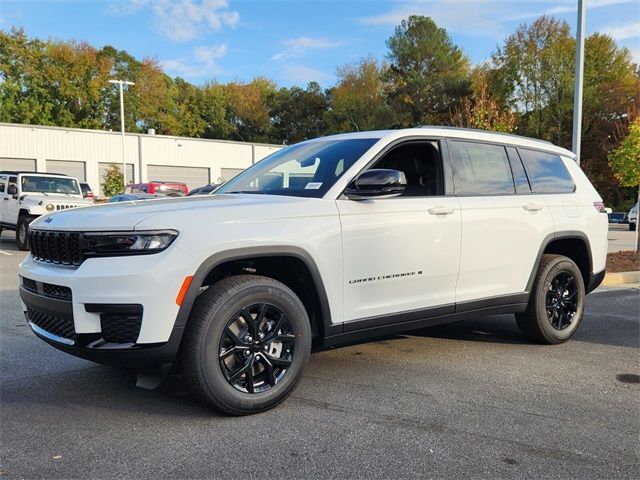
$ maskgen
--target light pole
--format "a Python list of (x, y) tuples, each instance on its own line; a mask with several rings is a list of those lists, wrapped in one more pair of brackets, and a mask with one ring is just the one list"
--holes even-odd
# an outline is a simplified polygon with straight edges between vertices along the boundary
[(580, 166), (581, 146), (582, 112), (583, 92), (584, 47), (585, 13), (586, 6), (584, 0), (578, 0), (578, 14), (577, 21), (576, 44), (575, 86), (574, 93), (573, 126), (572, 150), (576, 155), (576, 161)]
[(119, 85), (120, 111), (121, 127), (122, 149), (122, 156), (123, 178), (124, 187), (126, 188), (126, 184), (127, 176), (126, 172), (125, 141), (124, 99), (123, 94), (123, 89), (125, 84), (131, 86), (136, 84), (133, 82), (113, 79), (108, 82), (110, 83)]

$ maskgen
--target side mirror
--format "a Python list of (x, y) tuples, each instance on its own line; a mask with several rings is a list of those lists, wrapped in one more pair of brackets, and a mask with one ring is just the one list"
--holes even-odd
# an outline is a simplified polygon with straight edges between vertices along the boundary
[(372, 169), (364, 172), (352, 181), (345, 191), (346, 197), (353, 200), (359, 200), (390, 197), (401, 195), (404, 191), (407, 184), (405, 173), (401, 171), (389, 169)]
[(16, 185), (11, 184), (8, 186), (7, 193), (10, 195), (14, 196), (14, 198), (17, 198), (18, 190), (16, 186)]

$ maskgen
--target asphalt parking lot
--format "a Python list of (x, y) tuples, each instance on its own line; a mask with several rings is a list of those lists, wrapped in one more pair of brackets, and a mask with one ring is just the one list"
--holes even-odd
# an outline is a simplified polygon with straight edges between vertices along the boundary
[(223, 417), (201, 405), (185, 389), (180, 376), (174, 375), (156, 392), (136, 389), (134, 374), (130, 371), (96, 365), (61, 353), (35, 338), (24, 321), (17, 292), (16, 266), (23, 257), (7, 232), (0, 241), (0, 476), (7, 478), (257, 478), (439, 478), (444, 477), (467, 478), (637, 478), (640, 455), (640, 354), (640, 289), (602, 290), (589, 296), (582, 326), (572, 341), (560, 346), (531, 345), (521, 337), (511, 316), (498, 316), (428, 329), (368, 343), (313, 354), (300, 386), (284, 404), (264, 414), (239, 418)]

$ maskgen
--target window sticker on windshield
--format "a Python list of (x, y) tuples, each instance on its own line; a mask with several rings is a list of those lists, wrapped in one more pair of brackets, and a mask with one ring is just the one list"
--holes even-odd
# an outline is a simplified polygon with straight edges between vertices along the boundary
[(322, 185), (322, 182), (310, 182), (306, 184), (305, 189), (315, 190), (316, 189), (320, 189)]

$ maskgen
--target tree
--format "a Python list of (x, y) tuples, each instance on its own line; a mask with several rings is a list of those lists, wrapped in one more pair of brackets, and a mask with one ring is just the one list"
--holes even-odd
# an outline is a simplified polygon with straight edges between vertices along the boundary
[(236, 140), (250, 142), (268, 142), (270, 119), (267, 104), (268, 97), (274, 93), (276, 88), (273, 82), (263, 77), (257, 77), (247, 84), (232, 82), (225, 86), (226, 94), (229, 101), (229, 106), (227, 119), (232, 129), (230, 137)]
[(420, 16), (410, 16), (407, 20), (403, 20), (387, 43), (389, 50), (388, 59), (390, 63), (386, 76), (389, 103), (399, 116), (398, 126), (408, 127), (431, 123), (440, 124), (448, 122), (451, 109), (468, 94), (468, 84), (469, 62), (462, 52), (452, 41), (445, 29), (439, 28), (431, 18)]
[(121, 166), (117, 164), (111, 164), (107, 170), (103, 178), (104, 181), (102, 185), (103, 189), (103, 192), (106, 197), (110, 197), (124, 192), (124, 178), (122, 173)]
[(504, 43), (492, 57), (493, 63), (502, 76), (502, 85), (507, 86), (512, 107), (521, 112), (519, 131), (537, 138), (543, 138), (565, 145), (570, 141), (571, 135), (566, 136), (565, 122), (570, 119), (573, 97), (574, 47), (575, 43), (571, 37), (569, 25), (565, 22), (551, 17), (542, 16), (530, 25), (526, 24), (520, 25), (514, 34), (508, 36)]
[(271, 95), (268, 100), (268, 109), (272, 124), (270, 134), (271, 141), (278, 143), (292, 144), (304, 140), (320, 136), (326, 131), (325, 114), (328, 108), (328, 99), (317, 82), (311, 82), (305, 90), (299, 87), (281, 88)]
[(330, 100), (331, 108), (327, 113), (328, 125), (331, 131), (336, 132), (363, 131), (390, 128), (395, 124), (393, 112), (388, 106), (385, 95), (383, 78), (386, 68), (378, 63), (372, 56), (360, 60), (359, 62), (338, 68), (338, 84), (328, 91), (328, 95)]
[(634, 122), (630, 123), (627, 135), (617, 148), (610, 153), (608, 157), (609, 163), (613, 171), (615, 177), (622, 186), (629, 187), (633, 187), (640, 186), (640, 116)]
[(233, 127), (228, 120), (230, 106), (230, 102), (224, 85), (214, 82), (207, 82), (199, 90), (199, 105), (200, 115), (205, 124), (203, 137), (215, 139), (225, 139), (230, 137)]
[(472, 74), (472, 96), (463, 99), (460, 106), (451, 114), (451, 123), (456, 126), (502, 132), (511, 133), (515, 131), (517, 127), (517, 117), (514, 111), (507, 107), (501, 107), (498, 100), (493, 97), (490, 92), (489, 81), (489, 70), (487, 66), (482, 66), (475, 68)]

